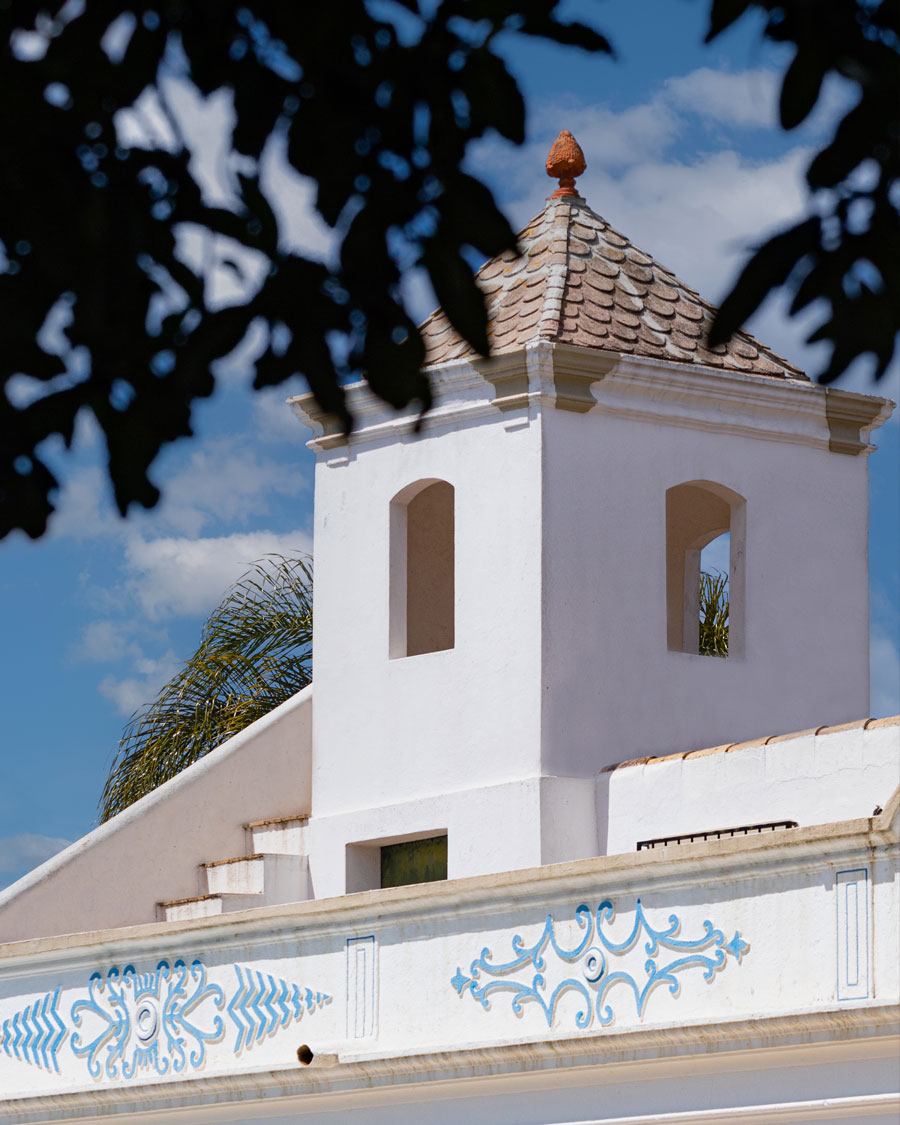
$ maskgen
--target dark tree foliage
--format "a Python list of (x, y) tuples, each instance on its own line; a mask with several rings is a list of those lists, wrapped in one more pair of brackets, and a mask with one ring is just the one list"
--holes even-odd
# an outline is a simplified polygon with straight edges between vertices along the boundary
[(766, 14), (765, 37), (797, 48), (784, 76), (780, 100), (780, 122), (787, 131), (801, 124), (817, 104), (825, 77), (833, 72), (858, 87), (858, 100), (839, 123), (832, 139), (813, 159), (806, 173), (816, 212), (806, 220), (774, 236), (756, 251), (721, 307), (710, 338), (713, 343), (724, 341), (756, 310), (772, 289), (788, 281), (794, 292), (792, 314), (823, 298), (830, 307), (825, 319), (811, 334), (808, 341), (827, 340), (833, 344), (830, 360), (818, 381), (828, 384), (838, 377), (857, 355), (873, 351), (877, 360), (875, 379), (882, 376), (894, 354), (900, 319), (900, 6), (897, 0), (713, 0), (708, 42), (745, 14), (760, 9)]
[[(485, 313), (466, 254), (493, 255), (513, 246), (515, 236), (485, 186), (459, 169), (468, 144), (491, 128), (515, 143), (524, 138), (524, 106), (517, 86), (494, 47), (499, 34), (527, 35), (607, 54), (611, 47), (597, 31), (557, 19), (558, 0), (333, 0), (329, 3), (288, 3), (283, 0), (177, 0), (129, 5), (116, 0), (51, 0), (37, 16), (34, 0), (0, 0), (0, 100), (6, 111), (0, 138), (0, 296), (3, 311), (0, 412), (0, 537), (17, 527), (36, 537), (44, 532), (57, 485), (42, 442), (55, 435), (70, 443), (78, 412), (92, 412), (104, 434), (117, 507), (155, 504), (159, 493), (146, 474), (162, 445), (191, 432), (191, 404), (215, 388), (210, 364), (234, 350), (254, 321), (269, 328), (268, 342), (257, 363), (255, 386), (273, 385), (301, 372), (323, 407), (350, 425), (341, 384), (364, 370), (375, 392), (394, 406), (431, 402), (420, 337), (404, 307), (398, 286), (403, 270), (422, 264), (454, 326), (479, 352), (487, 351)], [(710, 39), (753, 8), (766, 11), (769, 38), (798, 45), (782, 94), (782, 123), (790, 129), (807, 117), (830, 70), (858, 84), (861, 99), (808, 170), (820, 206), (815, 216), (761, 247), (723, 307), (714, 332), (723, 339), (779, 284), (794, 284), (796, 310), (824, 296), (832, 315), (813, 335), (836, 345), (823, 381), (833, 380), (857, 354), (874, 350), (881, 375), (892, 353), (900, 306), (896, 0), (713, 0)], [(190, 170), (191, 158), (159, 76), (179, 72), (203, 94), (231, 90), (235, 108), (231, 207), (206, 198)], [(260, 183), (260, 156), (272, 137), (280, 141), (294, 170), (316, 180), (316, 206), (340, 243), (339, 259), (326, 265), (291, 251)], [(180, 250), (179, 233), (190, 227), (231, 241), (235, 272), (252, 252), (269, 268), (247, 303), (220, 308), (207, 301), (203, 273)], [(150, 148), (119, 145), (116, 117), (153, 89), (171, 138)], [(36, 31), (25, 50), (22, 30)]]
[[(117, 506), (154, 505), (159, 495), (146, 473), (162, 444), (191, 433), (191, 403), (215, 388), (209, 364), (233, 351), (257, 317), (274, 330), (256, 369), (256, 387), (278, 384), (297, 371), (305, 376), (322, 407), (349, 421), (340, 382), (364, 369), (374, 391), (394, 406), (430, 402), (421, 341), (398, 293), (401, 266), (421, 263), (456, 329), (482, 353), (487, 351), (485, 313), (465, 252), (490, 256), (515, 246), (514, 233), (483, 184), (459, 170), (468, 143), (491, 129), (514, 142), (524, 140), (524, 100), (493, 43), (502, 31), (608, 53), (608, 41), (586, 26), (557, 21), (557, 0), (450, 0), (419, 6), (416, 0), (330, 0), (321, 4), (270, 0), (184, 0), (131, 4), (111, 0), (57, 3), (36, 17), (34, 0), (0, 0), (0, 102), (5, 110), (0, 140), (0, 236), (8, 263), (0, 263), (3, 395), (0, 399), (0, 536), (17, 527), (36, 537), (44, 532), (57, 483), (39, 446), (51, 434), (70, 441), (77, 412), (92, 411), (104, 433)], [(229, 88), (235, 101), (234, 151), (245, 157), (234, 177), (235, 207), (210, 205), (190, 173), (190, 156), (158, 78), (178, 66), (203, 95)], [(316, 207), (341, 240), (339, 262), (332, 268), (286, 249), (273, 208), (260, 187), (259, 157), (272, 134), (282, 137), (291, 166), (317, 182)], [(246, 304), (215, 310), (205, 300), (203, 280), (178, 254), (179, 225), (194, 224), (264, 256), (270, 265), (265, 281)], [(148, 149), (117, 144), (116, 115), (149, 88), (155, 87), (175, 143)], [(69, 362), (45, 349), (41, 328), (52, 309), (68, 311)], [(27, 403), (10, 394), (8, 379), (29, 376)], [(44, 53), (22, 38), (21, 29), (39, 31)], [(346, 347), (330, 350), (327, 334), (342, 334)]]

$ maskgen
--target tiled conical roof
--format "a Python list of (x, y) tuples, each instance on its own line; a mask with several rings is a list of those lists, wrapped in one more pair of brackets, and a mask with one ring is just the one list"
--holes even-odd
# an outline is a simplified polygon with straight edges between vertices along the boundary
[[(782, 378), (807, 380), (803, 372), (744, 332), (737, 332), (727, 344), (710, 348), (705, 342), (716, 309), (691, 288), (610, 226), (580, 198), (551, 198), (541, 212), (518, 236), (520, 253), (507, 253), (484, 264), (475, 277), (487, 300), (491, 354), (507, 353), (539, 340)], [(443, 310), (437, 309), (422, 325), (428, 365), (476, 354), (452, 327)]]

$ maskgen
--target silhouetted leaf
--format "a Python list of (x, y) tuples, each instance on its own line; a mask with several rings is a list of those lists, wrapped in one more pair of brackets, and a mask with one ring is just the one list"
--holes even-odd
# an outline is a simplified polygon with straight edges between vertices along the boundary
[(460, 74), (460, 83), (472, 106), (478, 107), (479, 124), (481, 128), (491, 127), (515, 144), (522, 144), (525, 139), (525, 104), (514, 78), (510, 74), (503, 60), (485, 49), (472, 53), (467, 65)]
[(836, 131), (834, 139), (812, 161), (807, 172), (807, 181), (812, 189), (833, 187), (849, 176), (854, 169), (865, 157), (867, 147), (866, 140), (871, 144), (871, 121), (870, 106), (863, 100), (843, 118)]
[(800, 49), (786, 72), (781, 91), (779, 109), (782, 127), (787, 130), (793, 129), (803, 121), (812, 110), (817, 100), (827, 68), (827, 60), (813, 49), (805, 50)]
[(436, 204), (440, 211), (442, 219), (442, 227), (448, 236), (462, 242), (467, 241), (486, 257), (492, 257), (506, 250), (515, 250), (517, 246), (516, 235), (505, 216), (497, 207), (488, 189), (478, 181), (463, 173), (459, 173), (449, 181), (441, 197)]
[(710, 13), (710, 22), (705, 41), (710, 42), (744, 14), (750, 5), (752, 0), (713, 0)]
[(451, 322), (469, 344), (481, 355), (488, 355), (489, 349), (486, 328), (486, 315), (483, 295), (476, 285), (470, 268), (457, 247), (443, 241), (434, 240), (426, 249), (422, 263), (428, 271), (436, 296)]
[(820, 219), (813, 217), (775, 236), (758, 249), (744, 268), (734, 288), (721, 304), (709, 334), (709, 342), (712, 347), (725, 342), (759, 306), (773, 287), (783, 284), (801, 260), (818, 249), (820, 244)]
[(528, 8), (520, 28), (522, 32), (529, 35), (549, 38), (559, 43), (614, 56), (614, 50), (609, 40), (594, 29), (580, 23), (560, 23), (549, 14), (533, 12)]

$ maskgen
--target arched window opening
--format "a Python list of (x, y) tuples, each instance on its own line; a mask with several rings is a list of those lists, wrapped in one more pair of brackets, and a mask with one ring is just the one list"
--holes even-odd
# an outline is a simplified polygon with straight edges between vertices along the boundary
[(745, 500), (725, 486), (706, 481), (692, 481), (670, 488), (666, 494), (667, 640), (670, 651), (720, 656), (737, 655), (743, 643), (744, 604)]
[(390, 552), (390, 658), (412, 656), (454, 648), (455, 558), (454, 487), (445, 481), (431, 479), (418, 481), (401, 490), (391, 502)]

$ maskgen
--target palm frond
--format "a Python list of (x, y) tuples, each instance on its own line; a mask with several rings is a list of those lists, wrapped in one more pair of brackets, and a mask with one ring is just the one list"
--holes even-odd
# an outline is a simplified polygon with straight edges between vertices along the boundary
[(700, 576), (699, 654), (727, 657), (728, 653), (730, 601), (728, 595), (728, 575), (718, 571), (709, 572), (703, 571)]
[(205, 622), (197, 651), (160, 691), (155, 701), (133, 716), (125, 729), (100, 801), (100, 821), (106, 821), (309, 684), (311, 676), (312, 630), (312, 571), (310, 558), (269, 555), (259, 561), (231, 587), (223, 600)]

